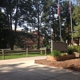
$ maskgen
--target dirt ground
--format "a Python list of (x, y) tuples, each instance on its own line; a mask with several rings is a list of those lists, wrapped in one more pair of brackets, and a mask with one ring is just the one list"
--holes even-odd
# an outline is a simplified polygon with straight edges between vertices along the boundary
[(35, 60), (35, 64), (36, 63), (44, 65), (48, 65), (49, 66), (61, 68), (74, 70), (77, 71), (79, 71), (80, 73), (80, 58), (76, 58), (78, 59), (73, 59), (62, 61), (49, 61), (45, 59)]

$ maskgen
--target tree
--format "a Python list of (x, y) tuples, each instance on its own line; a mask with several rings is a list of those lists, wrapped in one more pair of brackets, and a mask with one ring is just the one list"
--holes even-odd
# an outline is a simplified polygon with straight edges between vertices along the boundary
[(78, 6), (80, 6), (80, 0), (76, 0)]
[(8, 22), (7, 17), (4, 13), (2, 13), (0, 9), (0, 48), (6, 48), (7, 46), (8, 41), (9, 43), (9, 38), (8, 40), (9, 36), (10, 30), (8, 26)]
[[(50, 38), (50, 33), (52, 28), (53, 32), (53, 38), (55, 41), (59, 41), (60, 39), (59, 35), (60, 35), (59, 19), (58, 16), (55, 17), (56, 14), (57, 16), (57, 14), (58, 0), (6, 0), (2, 3), (6, 3), (5, 8), (3, 7), (8, 20), (8, 25), (10, 28), (10, 33), (11, 31), (10, 37), (11, 49), (13, 49), (13, 46), (15, 42), (16, 34), (16, 29), (18, 25), (22, 27), (23, 27), (28, 30), (28, 28), (26, 28), (27, 26), (25, 28), (24, 23), (28, 23), (26, 24), (30, 23), (29, 25), (33, 27), (36, 27), (38, 31), (38, 38), (37, 36), (38, 42), (38, 49), (40, 46), (39, 47), (40, 41), (40, 32), (44, 35), (46, 39), (44, 40), (49, 40)], [(61, 23), (61, 27), (62, 31), (61, 29), (62, 34), (61, 34), (64, 41), (66, 40), (66, 36), (65, 36), (66, 34), (68, 38), (70, 31), (70, 15), (68, 11), (68, 6), (69, 8), (68, 1), (66, 1), (60, 0), (60, 11)], [(15, 30), (13, 33), (12, 29), (12, 25), (14, 24), (15, 26)], [(46, 26), (41, 25), (43, 22), (45, 25)], [(51, 24), (50, 22), (51, 20)], [(65, 25), (62, 25), (63, 24)]]
[[(18, 25), (20, 26), (24, 26), (22, 25), (26, 22), (25, 21), (29, 22), (33, 20), (31, 20), (31, 15), (32, 11), (31, 13), (32, 9), (32, 1), (31, 0), (25, 1), (27, 0), (4, 0), (6, 1), (2, 3), (4, 4), (5, 2), (6, 4), (7, 5), (3, 6), (4, 11), (7, 16), (8, 22), (9, 24), (8, 25), (10, 28), (10, 33), (11, 31), (10, 38), (10, 42), (11, 48), (12, 50), (15, 42), (16, 34), (16, 29)], [(15, 28), (15, 32), (12, 31), (12, 27), (14, 21)]]
[(80, 24), (80, 6), (77, 6), (77, 4), (74, 8), (73, 15), (73, 19), (77, 22), (75, 23)]
[(15, 4), (15, 0), (5, 0), (3, 3), (2, 9), (4, 9), (4, 12), (7, 17), (9, 29), (10, 29), (10, 32), (9, 37), (10, 35), (9, 40), (11, 48), (12, 49), (13, 49), (14, 43), (14, 34), (12, 30), (12, 20), (14, 12)]
[[(16, 30), (18, 25), (19, 26), (25, 28), (23, 30), (25, 31), (23, 32), (28, 31), (28, 27), (23, 24), (27, 23), (25, 24), (33, 22), (32, 21), (32, 17), (31, 19), (32, 14), (31, 16), (33, 10), (32, 9), (32, 1), (30, 0), (25, 1), (27, 0), (16, 0), (15, 9), (16, 10), (13, 17), (15, 29), (15, 41), (17, 37)], [(16, 41), (15, 42), (16, 44)]]
[[(59, 22), (59, 18), (54, 16), (57, 15), (57, 5), (58, 1), (57, 0), (51, 1), (53, 0), (48, 0), (47, 2), (46, 0), (44, 1), (43, 12), (42, 19), (45, 24), (48, 23), (49, 23), (50, 19), (52, 22), (51, 27), (53, 30), (54, 39), (55, 41), (59, 41), (60, 39), (59, 40), (60, 31)], [(63, 25), (61, 25), (62, 32), (61, 36), (62, 35), (63, 40), (65, 40), (66, 36), (65, 37), (66, 31), (65, 33), (66, 26), (69, 26), (70, 24), (70, 16), (68, 10), (68, 1), (60, 1), (60, 14), (61, 20), (61, 24), (65, 24)], [(49, 30), (50, 26), (49, 28), (50, 25), (47, 25)], [(47, 6), (46, 7), (46, 5), (47, 5)], [(63, 35), (63, 33), (64, 33), (64, 34)]]
[[(60, 21), (61, 21), (61, 36), (62, 36), (63, 41), (65, 41), (67, 38), (69, 42), (71, 37), (71, 21), (70, 21), (70, 13), (69, 13), (69, 1), (62, 1), (62, 0), (60, 0)], [(48, 6), (46, 10), (46, 4), (43, 10), (44, 12), (43, 12), (43, 16), (42, 16), (43, 20), (45, 23), (49, 23), (50, 20), (49, 15), (51, 15), (51, 13), (54, 15), (52, 17), (51, 20), (52, 20), (52, 28), (54, 32), (53, 34), (54, 34), (54, 39), (55, 41), (59, 41), (59, 35), (60, 35), (59, 18), (58, 17), (55, 18), (55, 16), (54, 16), (57, 13), (57, 3), (59, 2), (55, 0), (51, 2), (49, 5), (47, 3)], [(72, 19), (72, 24), (73, 24), (72, 26), (73, 26), (73, 29), (74, 29), (75, 21), (74, 19)], [(72, 13), (73, 13), (73, 9), (74, 9), (74, 4), (72, 4), (71, 9), (72, 9)], [(53, 11), (49, 12), (50, 7), (53, 7)], [(49, 3), (49, 2), (48, 2)], [(49, 8), (48, 8), (49, 7)], [(48, 9), (48, 10), (47, 9)], [(49, 12), (49, 13), (48, 13)], [(49, 13), (50, 13), (50, 14)], [(49, 29), (49, 28), (48, 28)], [(66, 36), (65, 36), (66, 35)]]
[(74, 31), (75, 29), (74, 37), (80, 37), (80, 25), (76, 26), (75, 25)]
[(16, 0), (15, 10), (16, 10), (14, 15), (13, 18), (14, 22), (15, 21), (14, 25), (15, 23), (15, 31), (16, 33), (16, 29), (18, 25), (21, 26), (25, 27), (23, 25), (25, 22), (25, 20), (28, 24), (28, 22), (31, 23), (32, 21), (31, 17), (32, 19), (32, 10), (33, 12), (32, 5), (32, 0)]
[[(69, 6), (69, 2), (67, 1), (63, 1), (61, 4), (61, 24), (64, 24), (62, 25), (61, 26), (61, 31), (62, 35), (61, 33), (63, 41), (65, 41), (67, 38), (68, 42), (69, 43), (70, 43), (70, 39), (71, 35), (70, 37), (71, 30), (70, 25), (71, 24), (70, 21), (71, 23), (70, 19)], [(66, 36), (65, 37), (65, 35), (66, 35)]]
[[(74, 28), (75, 31), (74, 36), (75, 37), (80, 37), (80, 5), (78, 4), (76, 4), (74, 7), (73, 14), (73, 19), (75, 20), (75, 24), (76, 24)], [(78, 0), (76, 1), (78, 2), (76, 3), (80, 3), (80, 1)]]
[[(55, 30), (57, 30), (57, 29), (55, 29), (58, 25), (57, 24), (58, 21), (56, 19), (54, 16), (56, 14), (56, 8), (57, 8), (57, 1), (48, 0), (47, 1), (45, 0), (43, 1), (43, 14), (42, 14), (42, 22), (45, 24), (44, 28), (43, 27), (41, 31), (44, 31), (44, 37), (45, 37), (45, 40), (48, 40), (49, 41), (51, 39), (51, 29), (53, 29), (54, 32), (53, 35), (57, 34), (55, 33)], [(52, 22), (50, 23), (50, 22)], [(47, 42), (47, 41), (46, 42)]]
[(41, 23), (41, 19), (42, 7), (42, 0), (33, 0), (33, 5), (31, 6), (33, 6), (32, 19), (33, 19), (32, 23), (36, 24), (32, 26), (34, 27), (35, 26), (36, 26), (38, 33), (38, 38), (37, 36), (38, 43), (37, 47), (39, 50), (40, 46), (40, 31)]

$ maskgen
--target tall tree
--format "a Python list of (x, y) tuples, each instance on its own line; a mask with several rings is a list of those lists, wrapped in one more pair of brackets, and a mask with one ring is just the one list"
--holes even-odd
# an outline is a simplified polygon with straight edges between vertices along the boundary
[(13, 46), (15, 42), (15, 39), (16, 35), (15, 37), (16, 34), (13, 33), (12, 28), (13, 23), (14, 21), (15, 29), (15, 33), (16, 33), (17, 26), (20, 25), (18, 26), (23, 26), (23, 25), (25, 21), (29, 22), (33, 20), (31, 20), (31, 15), (32, 11), (31, 13), (32, 9), (32, 1), (30, 0), (25, 1), (27, 0), (5, 0), (4, 4), (5, 2), (6, 4), (4, 7), (3, 5), (5, 13), (7, 16), (7, 17), (9, 24), (8, 26), (10, 26), (11, 35), (10, 33), (11, 37), (10, 38), (11, 49), (13, 49)]
[(14, 43), (12, 39), (13, 39), (12, 26), (12, 17), (14, 9), (14, 5), (15, 1), (13, 0), (5, 0), (2, 2), (2, 6), (1, 6), (4, 10), (5, 15), (7, 16), (8, 24), (10, 31), (10, 41), (11, 49), (13, 49), (13, 43)]
[[(43, 22), (45, 22), (45, 25), (46, 23), (49, 24), (50, 20), (52, 22), (51, 25), (51, 28), (50, 26), (50, 25), (48, 25), (46, 26), (49, 26), (48, 29), (50, 28), (54, 29), (53, 30), (54, 40), (58, 40), (59, 42), (60, 29), (59, 25), (59, 21), (58, 16), (54, 16), (57, 15), (57, 11), (58, 5), (57, 7), (58, 3), (58, 0), (53, 0), (55, 1), (51, 0), (45, 1), (47, 0), (44, 1), (43, 13), (42, 18)], [(60, 16), (61, 14), (61, 0), (60, 2)], [(46, 7), (46, 5), (47, 5), (47, 6)]]
[[(42, 19), (42, 23), (43, 21), (45, 25), (46, 24), (44, 28), (42, 28), (43, 30), (41, 31), (46, 30), (43, 32), (46, 32), (46, 33), (44, 33), (45, 37), (46, 38), (48, 38), (44, 40), (49, 40), (50, 39), (51, 27), (53, 29), (54, 33), (55, 36), (55, 29), (57, 25), (58, 27), (57, 22), (58, 22), (56, 18), (54, 16), (56, 13), (57, 5), (57, 1), (49, 0), (44, 0), (43, 3), (44, 3), (43, 6), (43, 10)], [(46, 35), (47, 32), (47, 34), (48, 34), (50, 35)], [(51, 23), (50, 24), (50, 22), (51, 22)]]
[(76, 24), (75, 28), (74, 26), (75, 34), (74, 32), (74, 37), (80, 37), (80, 5), (75, 4), (77, 5), (74, 6), (73, 15), (73, 19), (75, 20)]
[[(13, 17), (15, 29), (15, 39), (17, 38), (16, 33), (17, 26), (24, 27), (25, 30), (28, 31), (28, 27), (23, 24), (27, 23), (25, 24), (30, 23), (32, 22), (31, 16), (32, 10), (33, 12), (32, 7), (32, 1), (30, 0), (25, 1), (27, 0), (16, 0), (15, 8), (15, 12)], [(15, 41), (15, 42), (16, 42), (17, 41)]]
[(32, 21), (31, 17), (33, 9), (32, 11), (32, 0), (16, 0), (15, 11), (13, 19), (15, 22), (15, 31), (16, 33), (16, 29), (18, 25), (21, 26), (25, 27), (23, 25), (25, 22), (25, 20), (28, 24), (28, 22), (31, 23)]
[[(59, 18), (56, 16), (56, 17), (54, 16), (57, 15), (57, 11), (58, 5), (57, 7), (58, 3), (58, 0), (53, 0), (55, 1), (51, 0), (47, 0), (49, 1), (44, 0), (43, 10), (42, 19), (45, 24), (48, 23), (49, 23), (50, 19), (52, 22), (51, 27), (53, 30), (54, 39), (55, 41), (59, 41), (60, 37), (59, 39), (60, 31), (59, 22)], [(60, 0), (59, 5), (60, 3), (60, 15), (61, 19), (60, 17), (61, 25), (61, 33), (63, 41), (67, 40), (66, 39), (66, 37), (69, 41), (70, 39), (70, 35), (71, 31), (70, 24), (70, 20), (69, 7), (69, 2), (67, 1)], [(50, 25), (47, 25), (49, 30), (50, 26)], [(72, 9), (73, 11), (73, 7), (72, 5)], [(73, 22), (74, 24), (74, 21)]]
[(38, 36), (37, 39), (38, 43), (37, 47), (39, 50), (40, 46), (40, 33), (41, 21), (42, 8), (42, 0), (33, 0), (33, 10), (32, 15), (33, 23), (34, 23), (36, 27), (38, 32)]
[(0, 12), (0, 48), (6, 48), (7, 47), (7, 43), (10, 41), (8, 41), (9, 35), (10, 30), (9, 32), (9, 30), (7, 17), (4, 13), (1, 12), (1, 9)]
[(79, 7), (80, 5), (80, 0), (76, 0), (76, 3)]
[(73, 19), (77, 22), (75, 23), (80, 24), (80, 6), (77, 6), (77, 4), (74, 8), (73, 15)]

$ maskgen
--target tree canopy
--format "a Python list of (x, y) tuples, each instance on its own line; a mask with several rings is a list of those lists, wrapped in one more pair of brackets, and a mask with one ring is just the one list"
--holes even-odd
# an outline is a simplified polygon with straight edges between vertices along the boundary
[(78, 2), (76, 3), (78, 4), (74, 5), (73, 15), (72, 13), (73, 17), (74, 21), (75, 20), (76, 25), (74, 27), (74, 32), (75, 30), (74, 37), (80, 37), (80, 1), (79, 0), (75, 0)]
[(9, 31), (10, 27), (9, 28), (8, 23), (7, 16), (3, 13), (2, 13), (0, 9), (0, 48), (6, 48), (7, 47), (7, 43), (9, 39), (7, 38), (9, 38), (10, 30)]
[[(47, 44), (50, 39), (51, 37), (51, 31), (53, 31), (53, 37), (54, 41), (60, 41), (60, 32), (59, 17), (57, 14), (58, 4), (58, 0), (7, 0), (3, 1), (1, 6), (4, 11), (4, 13), (6, 17), (8, 25), (9, 28), (10, 26), (10, 33), (11, 31), (10, 37), (11, 35), (10, 39), (12, 47), (13, 46), (15, 42), (16, 34), (16, 30), (17, 26), (25, 27), (23, 28), (27, 30), (28, 30), (28, 26), (24, 24), (27, 24), (33, 28), (37, 28), (38, 32), (38, 36), (39, 35), (37, 38), (38, 42), (38, 45), (40, 41), (39, 38), (41, 32), (44, 36), (45, 38), (46, 39), (43, 41), (47, 42)], [(60, 3), (60, 14), (61, 30), (61, 35), (64, 42), (67, 39), (65, 38), (70, 39), (71, 35), (70, 20), (69, 5), (69, 1), (60, 0), (59, 5)], [(79, 11), (80, 6), (79, 4), (74, 5), (73, 3), (71, 7), (72, 13), (72, 21), (73, 31), (74, 29), (75, 22), (77, 25), (77, 23), (80, 24), (80, 9)], [(3, 22), (4, 23), (5, 21), (5, 24), (4, 24), (3, 25), (1, 21), (0, 23), (1, 25), (5, 27), (7, 26), (6, 23), (6, 22), (4, 19)], [(16, 26), (15, 27), (15, 31), (13, 33), (12, 29), (12, 25)], [(80, 2), (79, 0), (78, 0), (77, 1), (78, 4)], [(12, 39), (14, 38), (14, 42), (11, 41), (13, 41)], [(48, 40), (48, 41), (45, 41), (46, 40)], [(38, 46), (39, 48), (39, 45)]]

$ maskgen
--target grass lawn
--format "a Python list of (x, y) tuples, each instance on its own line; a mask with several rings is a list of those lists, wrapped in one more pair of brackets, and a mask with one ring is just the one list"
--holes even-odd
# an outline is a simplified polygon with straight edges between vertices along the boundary
[[(7, 53), (7, 55), (5, 55), (5, 59), (10, 59), (21, 58), (26, 57), (26, 53)], [(40, 56), (44, 56), (44, 54), (36, 53), (29, 53), (27, 57), (31, 57)], [(0, 60), (2, 60), (2, 56), (0, 54)]]

